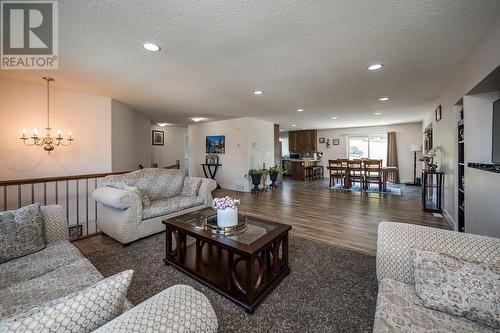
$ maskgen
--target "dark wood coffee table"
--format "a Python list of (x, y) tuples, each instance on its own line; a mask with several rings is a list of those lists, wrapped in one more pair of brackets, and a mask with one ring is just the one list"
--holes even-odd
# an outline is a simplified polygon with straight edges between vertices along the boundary
[(288, 233), (292, 226), (276, 223), (253, 217), (248, 217), (248, 228), (244, 233), (237, 236), (223, 236), (201, 229), (203, 221), (207, 216), (215, 214), (212, 209), (207, 208), (198, 211), (189, 213), (163, 221), (166, 227), (166, 253), (165, 264), (171, 265), (215, 290), (245, 308), (247, 312), (252, 313), (258, 305), (290, 271), (288, 255)]

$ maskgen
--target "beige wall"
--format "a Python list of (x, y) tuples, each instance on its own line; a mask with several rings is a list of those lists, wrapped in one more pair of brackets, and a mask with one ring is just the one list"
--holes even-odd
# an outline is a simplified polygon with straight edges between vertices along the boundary
[[(322, 130), (318, 130), (318, 138), (323, 137), (330, 140), (330, 146), (328, 149), (325, 144), (318, 143), (318, 150), (324, 153), (321, 164), (327, 165), (329, 159), (343, 158), (347, 158), (347, 138), (349, 135), (366, 134), (380, 134), (393, 131), (396, 132), (396, 136), (400, 177), (400, 182), (406, 182), (413, 181), (413, 154), (410, 150), (410, 144), (420, 144), (422, 139), (422, 123), (412, 123), (410, 124), (403, 124), (383, 126), (365, 127)], [(421, 167), (421, 162), (417, 161), (417, 177), (420, 177)], [(332, 139), (339, 139), (339, 145), (332, 145)], [(421, 156), (421, 153), (417, 153), (417, 158)]]
[(112, 125), (111, 123), (112, 143), (112, 172), (135, 170), (140, 165), (148, 168), (151, 164), (151, 140), (150, 136), (151, 130), (151, 120), (146, 116), (134, 109), (120, 102), (113, 99), (111, 103)]
[(216, 179), (223, 188), (232, 189), (240, 191), (249, 191), (250, 187), (248, 181), (244, 176), (250, 168), (262, 167), (262, 162), (266, 162), (266, 167), (272, 166), (274, 159), (274, 124), (266, 121), (259, 120), (252, 118), (240, 118), (236, 119), (226, 120), (199, 124), (193, 124), (188, 127), (189, 143), (189, 172), (191, 176), (197, 176), (204, 177), (200, 164), (205, 162), (206, 150), (205, 144), (206, 136), (213, 135), (225, 135), (226, 144), (225, 149), (225, 154), (219, 155), (222, 166), (217, 173)]
[(0, 122), (1, 126), (0, 137), (0, 180), (6, 180), (105, 172), (111, 171), (111, 98), (79, 93), (55, 88), (51, 89), (51, 124), (54, 129), (60, 128), (65, 136), (70, 128), (76, 140), (70, 147), (57, 147), (50, 155), (39, 147), (26, 147), (19, 138), (24, 127), (30, 135), (33, 128), (37, 128), (41, 136), (46, 126), (46, 89), (41, 79), (39, 83), (30, 83), (0, 78)]
[[(497, 67), (500, 65), (500, 17), (492, 26), (467, 59), (448, 86), (442, 93), (436, 102), (434, 107), (428, 114), (423, 123), (423, 128), (433, 123), (434, 146), (441, 146), (441, 168), (445, 173), (444, 206), (444, 210), (455, 223), (457, 223), (455, 216), (457, 210), (456, 199), (456, 173), (457, 153), (456, 149), (457, 142), (456, 129), (458, 117), (457, 111), (454, 105), (475, 86)], [(438, 106), (442, 105), (442, 120), (438, 122), (434, 122), (434, 108)]]
[(170, 166), (175, 164), (176, 160), (180, 160), (181, 164), (181, 168), (184, 168), (184, 142), (185, 138), (188, 134), (188, 129), (185, 127), (179, 127), (169, 126), (161, 127), (157, 125), (152, 125), (150, 130), (155, 130), (164, 131), (165, 145), (163, 146), (152, 146), (152, 163), (156, 163), (160, 167)]

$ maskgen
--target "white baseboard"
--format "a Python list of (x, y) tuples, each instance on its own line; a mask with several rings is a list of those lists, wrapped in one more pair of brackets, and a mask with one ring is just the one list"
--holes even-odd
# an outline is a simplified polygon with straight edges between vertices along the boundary
[(458, 230), (458, 226), (456, 225), (454, 221), (451, 217), (447, 210), (443, 208), (443, 215), (445, 219), (452, 229), (452, 230), (456, 231)]

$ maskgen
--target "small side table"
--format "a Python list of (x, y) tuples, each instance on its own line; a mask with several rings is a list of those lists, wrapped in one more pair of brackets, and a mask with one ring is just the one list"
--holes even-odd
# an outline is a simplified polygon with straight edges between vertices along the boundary
[(424, 170), (422, 173), (423, 186), (422, 187), (422, 204), (423, 210), (429, 212), (442, 213), (442, 192), (444, 181), (444, 172), (438, 171), (433, 171)]
[[(215, 177), (218, 167), (222, 165), (220, 164), (212, 164), (205, 163), (201, 164), (205, 177), (208, 178), (215, 180)], [(217, 184), (217, 189), (221, 189), (220, 185), (216, 182)]]

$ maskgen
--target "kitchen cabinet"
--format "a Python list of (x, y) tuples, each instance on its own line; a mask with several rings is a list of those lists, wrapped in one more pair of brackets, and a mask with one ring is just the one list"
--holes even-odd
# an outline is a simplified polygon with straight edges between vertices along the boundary
[(301, 131), (289, 131), (289, 151), (294, 152), (313, 152), (317, 151), (317, 130), (303, 130)]

